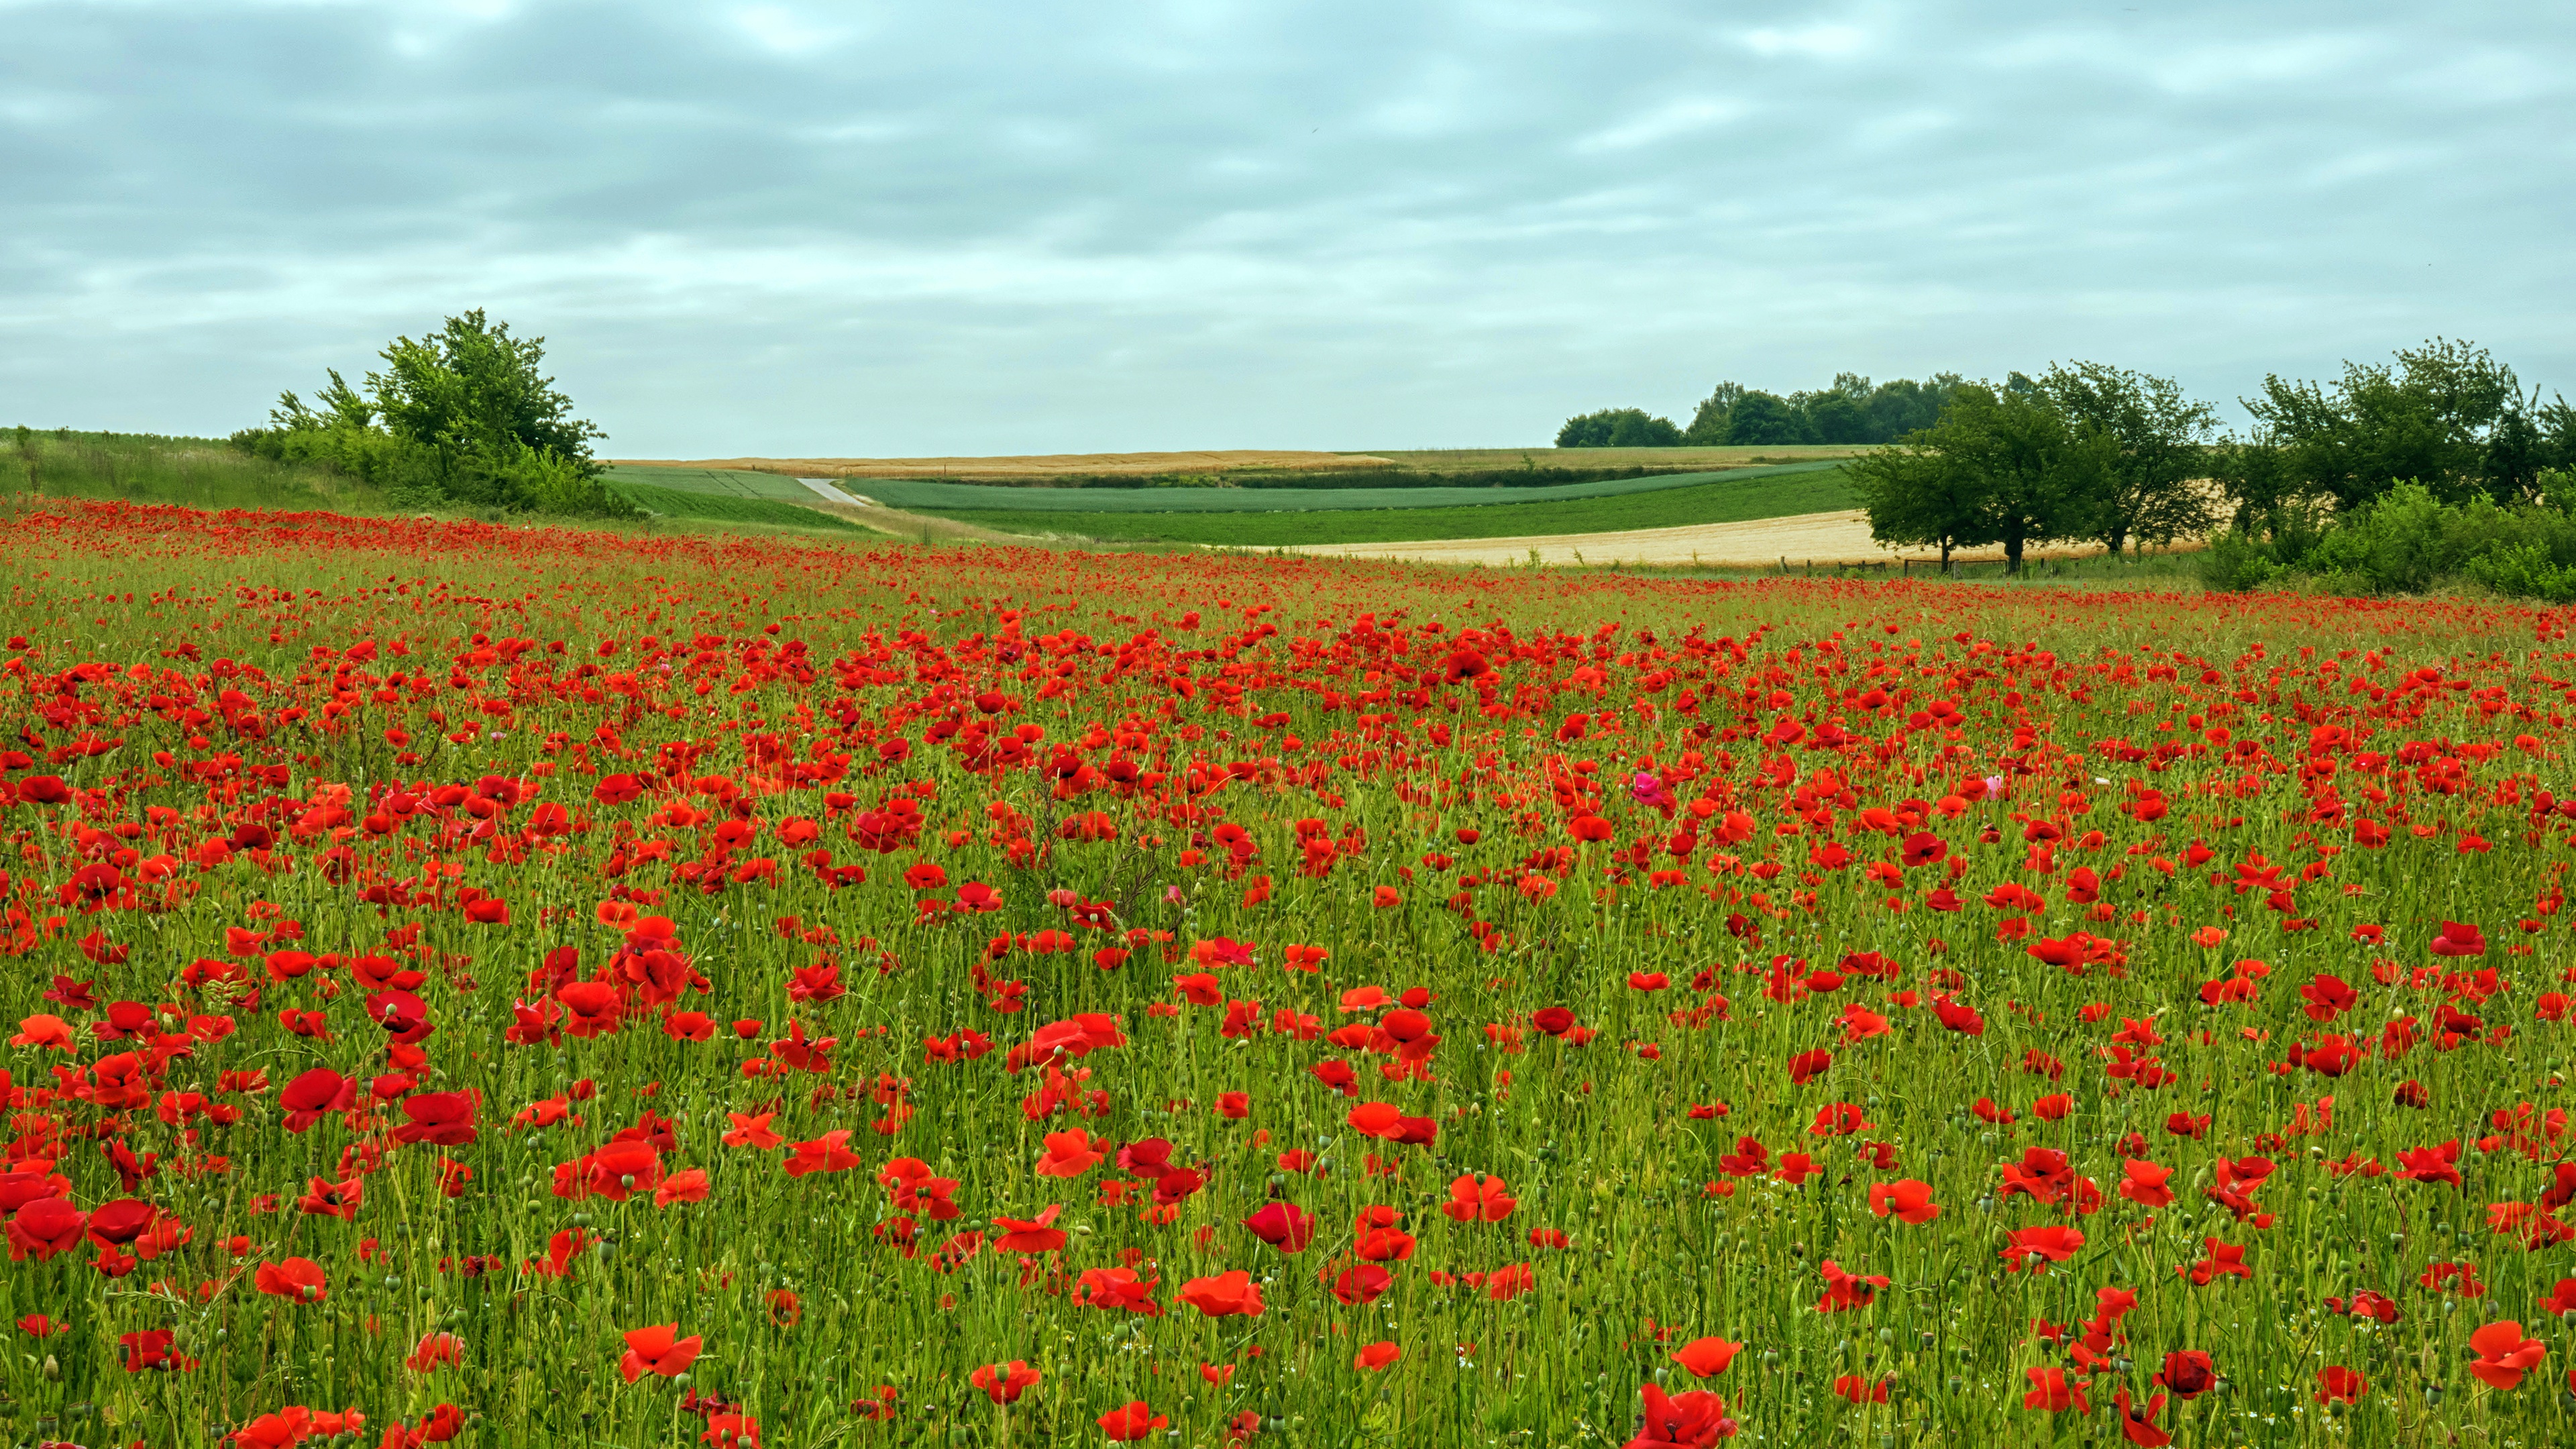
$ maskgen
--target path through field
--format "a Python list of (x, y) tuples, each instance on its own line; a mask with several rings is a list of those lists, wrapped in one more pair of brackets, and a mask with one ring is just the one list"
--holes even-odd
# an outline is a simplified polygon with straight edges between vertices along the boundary
[[(1381, 543), (1302, 545), (1289, 551), (1326, 556), (1363, 557), (1460, 564), (1507, 565), (1528, 563), (1534, 550), (1542, 563), (1722, 564), (1727, 565), (1829, 563), (1890, 562), (1901, 555), (1872, 543), (1863, 511), (1840, 510), (1768, 519), (1595, 533)], [(1989, 557), (1987, 553), (1955, 553), (1960, 559)]]

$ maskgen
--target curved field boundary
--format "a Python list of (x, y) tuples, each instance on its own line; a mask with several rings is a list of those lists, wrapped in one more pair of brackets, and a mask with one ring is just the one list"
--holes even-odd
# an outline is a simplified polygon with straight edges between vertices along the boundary
[(1843, 473), (1827, 470), (1724, 481), (1646, 492), (1535, 503), (1491, 501), (1468, 507), (1351, 509), (1329, 512), (1041, 512), (1002, 510), (936, 510), (937, 515), (1022, 535), (1049, 535), (1102, 542), (1169, 543), (1263, 549), (1315, 544), (1353, 544), (1592, 533), (1767, 519), (1845, 508), (1857, 502)]
[(768, 473), (744, 470), (685, 467), (642, 467), (620, 464), (606, 465), (602, 477), (612, 485), (635, 486), (670, 492), (799, 503), (812, 502), (815, 495), (796, 479)]
[(1616, 497), (1835, 470), (1839, 462), (1825, 461), (1526, 488), (1486, 487), (1459, 488), (1259, 489), (1213, 487), (1152, 489), (1000, 487), (918, 480), (848, 480), (844, 487), (893, 507), (946, 512), (1084, 514), (1269, 513), (1516, 506)]

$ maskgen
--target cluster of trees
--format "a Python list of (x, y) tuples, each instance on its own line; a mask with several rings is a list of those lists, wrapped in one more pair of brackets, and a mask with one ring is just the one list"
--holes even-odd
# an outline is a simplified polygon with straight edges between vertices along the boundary
[[(2341, 380), (2325, 385), (2267, 377), (2261, 397), (2242, 400), (2254, 424), (2247, 437), (2220, 436), (2214, 410), (2166, 380), (2092, 362), (2053, 366), (2042, 375), (1954, 386), (1934, 423), (1850, 465), (1879, 541), (1951, 550), (2000, 544), (2017, 572), (2025, 548), (2047, 542), (2097, 541), (2115, 555), (2131, 546), (2212, 537), (2206, 572), (2221, 587), (2248, 587), (2292, 572), (2332, 576), (2342, 588), (2420, 588), (2427, 568), (2475, 574), (2493, 587), (2527, 593), (2558, 589), (2548, 570), (2576, 567), (2576, 535), (2554, 521), (2576, 501), (2576, 409), (2523, 387), (2510, 369), (2473, 344), (2435, 339), (2384, 364), (2346, 364)], [(2518, 528), (2534, 539), (2569, 538), (2566, 558), (2552, 551), (2469, 570)]]
[(2435, 339), (2418, 348), (2399, 350), (2393, 364), (2345, 364), (2341, 379), (2322, 385), (2267, 376), (2261, 397), (2242, 400), (2256, 423), (2250, 438), (2220, 449), (2213, 466), (2235, 504), (2234, 529), (2258, 533), (2309, 528), (2320, 513), (2348, 512), (2376, 500), (2402, 481), (2420, 482), (2436, 500), (2456, 506), (2480, 495), (2507, 506), (2541, 497), (2543, 472), (2576, 468), (2576, 413), (2561, 396), (2544, 404), (2537, 386), (2526, 393), (2514, 371), (2471, 342)]
[(2576, 603), (2576, 411), (2561, 397), (2524, 387), (2511, 369), (2474, 344), (2439, 339), (2397, 353), (2392, 364), (2346, 364), (2341, 378), (2328, 384), (2267, 378), (2262, 396), (2244, 401), (2256, 424), (2249, 439), (2214, 449), (2211, 470), (2235, 505), (2228, 527), (2212, 538), (2201, 569), (2211, 587), (2236, 590), (2297, 582), (2344, 593), (2421, 591), (2443, 578), (2463, 578), (2503, 594)]
[(2018, 572), (2026, 548), (2054, 541), (2097, 540), (2110, 552), (2206, 533), (2219, 516), (2206, 458), (2218, 432), (2212, 406), (2187, 397), (2174, 382), (2098, 363), (2054, 365), (2036, 379), (2014, 371), (2003, 384), (1961, 383), (1952, 388), (1934, 423), (1848, 465), (1878, 542), (1939, 549), (1945, 569), (1954, 549), (2001, 545), (2010, 570)]
[(1723, 381), (1697, 406), (1687, 429), (1636, 408), (1606, 409), (1568, 419), (1555, 440), (1558, 448), (1605, 447), (1842, 445), (1883, 444), (1932, 425), (1962, 380), (1957, 374), (1937, 374), (1923, 381), (1900, 379), (1874, 384), (1866, 376), (1838, 373), (1829, 388), (1779, 395)]
[(234, 433), (233, 443), (261, 457), (324, 464), (383, 488), (404, 506), (464, 505), (557, 515), (632, 516), (635, 509), (603, 484), (589, 442), (606, 435), (589, 421), (573, 416), (572, 401), (541, 373), (543, 338), (513, 338), (506, 322), (493, 323), (480, 308), (448, 319), (439, 331), (417, 339), (399, 336), (379, 353), (385, 370), (367, 373), (365, 391), (350, 386), (334, 368), (311, 406), (292, 391), (283, 393), (266, 426)]

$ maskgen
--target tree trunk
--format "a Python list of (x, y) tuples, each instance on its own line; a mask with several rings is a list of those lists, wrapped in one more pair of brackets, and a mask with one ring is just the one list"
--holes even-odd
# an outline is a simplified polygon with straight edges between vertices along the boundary
[(2004, 540), (2007, 558), (2007, 575), (2012, 576), (2019, 576), (2022, 570), (2024, 540), (2020, 535), (2013, 535)]
[(1951, 541), (1945, 538), (1941, 542), (1941, 559), (1940, 566), (1942, 575), (1946, 577), (1951, 573), (1951, 563), (1950, 559), (1952, 548)]

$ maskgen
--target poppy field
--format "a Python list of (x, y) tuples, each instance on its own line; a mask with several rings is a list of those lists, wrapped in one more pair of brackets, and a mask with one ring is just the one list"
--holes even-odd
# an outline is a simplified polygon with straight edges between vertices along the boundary
[(2096, 594), (1917, 582), (1700, 582), (1294, 560), (818, 545), (73, 502), (1, 513), (0, 926), (8, 1131), (0, 1441), (84, 1445), (1340, 1445), (2561, 1444), (2576, 1436), (2576, 1176), (2564, 1103), (2576, 664), (2563, 613), (2482, 603)]

